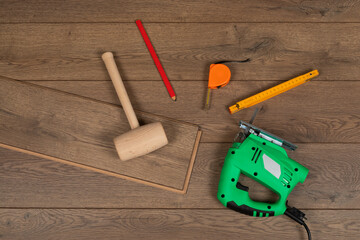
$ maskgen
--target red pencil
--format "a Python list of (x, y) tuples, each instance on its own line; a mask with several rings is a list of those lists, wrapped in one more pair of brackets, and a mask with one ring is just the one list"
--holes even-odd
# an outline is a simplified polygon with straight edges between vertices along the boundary
[(136, 20), (136, 23), (141, 34), (150, 53), (157, 68), (166, 87), (169, 94), (172, 99), (172, 100), (176, 101), (176, 96), (174, 91), (168, 79), (164, 70), (156, 53), (145, 30), (142, 24), (141, 20)]

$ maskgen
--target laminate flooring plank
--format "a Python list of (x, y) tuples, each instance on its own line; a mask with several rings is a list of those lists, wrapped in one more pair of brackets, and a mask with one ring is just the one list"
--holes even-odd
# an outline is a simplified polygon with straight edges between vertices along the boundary
[[(211, 107), (208, 112), (203, 111), (207, 88), (207, 81), (176, 81), (172, 83), (178, 98), (176, 102), (171, 101), (162, 82), (154, 81), (126, 81), (125, 84), (133, 104), (136, 109), (169, 117), (201, 125), (204, 131), (201, 142), (232, 142), (235, 135), (239, 130), (238, 125), (239, 120), (249, 121), (256, 107), (262, 108), (255, 120), (254, 124), (259, 127), (292, 142), (301, 143), (360, 143), (360, 107), (360, 81), (320, 81), (316, 78), (309, 82), (252, 107), (231, 115), (226, 108), (240, 100), (276, 85), (283, 81), (231, 81), (226, 87), (212, 91)], [(34, 83), (115, 104), (119, 104), (115, 91), (110, 81), (34, 81)]]
[(189, 171), (192, 167), (193, 160), (197, 150), (194, 144), (196, 145), (198, 133), (198, 126), (146, 113), (137, 112), (137, 116), (141, 125), (161, 121), (169, 141), (168, 145), (149, 154), (124, 162), (119, 159), (113, 143), (114, 138), (130, 130), (128, 122), (122, 109), (116, 106), (88, 99), (24, 82), (0, 78), (0, 143), (9, 146), (44, 155), (49, 159), (86, 168), (99, 169), (107, 174), (116, 174), (120, 177), (127, 178), (149, 184), (155, 184), (159, 187), (165, 186), (172, 189), (181, 191), (185, 188)]
[[(187, 194), (182, 195), (89, 171), (28, 155), (0, 148), (0, 208), (137, 208), (224, 208), (216, 197), (220, 173), (224, 160), (231, 143), (201, 143)], [(300, 144), (295, 152), (289, 152), (289, 157), (303, 165), (309, 169), (309, 175), (303, 184), (298, 184), (289, 196), (289, 205), (304, 209), (360, 209), (360, 186), (359, 182), (360, 166), (358, 159), (360, 152), (359, 144)], [(240, 177), (242, 184), (250, 188), (250, 196), (256, 200), (267, 201), (277, 200), (273, 193), (261, 185), (247, 178)]]
[[(286, 80), (313, 69), (319, 69), (320, 73), (319, 80), (359, 80), (360, 72), (360, 48), (360, 23), (255, 23), (251, 24), (239, 23), (152, 23), (144, 25), (165, 70), (172, 83), (178, 80), (207, 80), (210, 64), (223, 60), (238, 60), (251, 59), (246, 63), (231, 63), (232, 80)], [(106, 23), (79, 23), (69, 24), (1, 24), (0, 46), (0, 75), (21, 80), (109, 80), (108, 75), (100, 56), (104, 51), (113, 51), (124, 80), (161, 80), (135, 23), (114, 24)]]
[(9, 23), (32, 22), (132, 22), (136, 19), (140, 18), (144, 21), (149, 22), (313, 22), (359, 22), (360, 18), (358, 14), (360, 10), (359, 1), (355, 0), (350, 0), (338, 1), (332, 0), (318, 1), (299, 1), (281, 0), (272, 1), (260, 0), (248, 1), (244, 0), (234, 1), (227, 0), (219, 2), (207, 0), (193, 1), (162, 1), (158, 0), (148, 1), (134, 1), (128, 0), (116, 1), (112, 0), (100, 1), (79, 1), (73, 0), (64, 2), (55, 0), (26, 1), (12, 0), (1, 1), (0, 18), (1, 22)]
[[(11, 240), (24, 239), (83, 239), (152, 239), (167, 240), (171, 238), (175, 240), (186, 239), (237, 239), (241, 238), (252, 239), (307, 239), (305, 228), (285, 216), (262, 218), (249, 217), (227, 209), (217, 210), (204, 209), (200, 210), (189, 209), (185, 210), (159, 210), (137, 209), (113, 209), (109, 210), (99, 209), (0, 209), (0, 224), (1, 239)], [(310, 227), (313, 239), (358, 239), (360, 226), (358, 220), (359, 210), (307, 210), (306, 214), (308, 218), (307, 223)]]

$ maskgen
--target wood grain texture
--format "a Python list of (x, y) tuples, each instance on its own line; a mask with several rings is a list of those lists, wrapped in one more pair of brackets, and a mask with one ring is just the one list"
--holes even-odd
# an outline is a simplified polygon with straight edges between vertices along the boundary
[(0, 100), (1, 104), (0, 113), (0, 143), (33, 152), (49, 156), (49, 159), (71, 164), (82, 165), (86, 168), (95, 168), (117, 174), (121, 177), (132, 177), (134, 181), (139, 179), (156, 184), (182, 190), (190, 164), (193, 153), (195, 141), (198, 131), (198, 126), (149, 114), (137, 112), (139, 120), (142, 124), (161, 121), (169, 140), (168, 145), (154, 152), (127, 162), (120, 161), (113, 145), (113, 138), (130, 130), (126, 117), (121, 108), (115, 106), (30, 84), (4, 78), (0, 79)]
[[(178, 99), (175, 103), (170, 100), (162, 82), (148, 81), (126, 81), (125, 84), (135, 109), (141, 110), (201, 125), (204, 132), (201, 142), (232, 142), (235, 135), (239, 130), (238, 125), (239, 120), (249, 121), (256, 107), (263, 107), (256, 118), (254, 124), (289, 141), (299, 143), (360, 143), (360, 107), (360, 99), (359, 95), (360, 81), (320, 81), (316, 78), (309, 82), (255, 106), (241, 111), (232, 115), (228, 113), (227, 107), (240, 100), (278, 84), (281, 81), (230, 81), (229, 85), (221, 89), (212, 91), (212, 101), (210, 111), (206, 112), (203, 110), (206, 93), (207, 81), (182, 81), (174, 82), (173, 86), (177, 91)], [(34, 83), (111, 103), (118, 104), (118, 100), (110, 82), (96, 81), (43, 81), (35, 81)]]
[[(265, 218), (258, 218), (246, 216), (226, 209), (218, 210), (191, 210), (163, 210), (129, 209), (117, 210), (87, 209), (0, 209), (0, 224), (1, 239), (7, 240), (28, 239), (114, 239), (151, 239), (168, 240), (169, 238), (178, 240), (183, 239), (237, 239), (241, 238), (252, 239), (306, 239), (306, 233), (303, 227), (284, 216)], [(309, 218), (307, 222), (312, 232), (313, 239), (358, 239), (360, 232), (360, 225), (358, 220), (359, 210), (341, 210), (337, 211), (325, 210), (309, 210), (305, 212)]]
[[(242, 60), (250, 58), (250, 62), (241, 64), (237, 63), (230, 64), (232, 80), (286, 80), (314, 69), (318, 69), (320, 73), (319, 80), (359, 80), (360, 72), (360, 48), (360, 23), (341, 24), (315, 23), (300, 24), (296, 23), (255, 23), (251, 24), (219, 23), (200, 24), (196, 23), (171, 24), (167, 23), (151, 23), (144, 25), (171, 83), (180, 80), (208, 80), (209, 65), (220, 60)], [(21, 80), (105, 80), (109, 79), (100, 57), (104, 51), (113, 51), (124, 80), (161, 80), (135, 23), (113, 24), (85, 24), (0, 24), (2, 46), (0, 50), (0, 75)]]
[[(183, 195), (173, 193), (93, 172), (16, 152), (5, 149), (0, 149), (0, 207), (15, 208), (136, 208), (223, 208), (216, 196), (221, 169), (227, 152), (231, 144), (227, 143), (201, 143), (187, 194)], [(310, 172), (304, 184), (297, 185), (289, 197), (289, 204), (304, 209), (339, 209), (360, 208), (360, 190), (359, 186), (360, 166), (358, 159), (360, 152), (359, 144), (300, 144), (295, 152), (289, 153), (289, 157), (309, 168)], [(274, 200), (274, 195), (265, 188), (246, 178), (241, 178), (242, 183), (250, 187), (250, 196), (257, 200)]]
[[(360, 0), (255, 0), (191, 1), (97, 0), (93, 1), (75, 0), (62, 1), (56, 0), (0, 0), (0, 75), (27, 81), (106, 102), (119, 105), (116, 95), (100, 57), (104, 51), (113, 51), (135, 109), (201, 125), (204, 132), (187, 194), (182, 195), (91, 171), (6, 149), (0, 148), (0, 239), (157, 239), (306, 239), (305, 229), (283, 216), (272, 218), (253, 218), (225, 209), (216, 198), (217, 187), (223, 162), (240, 120), (250, 120), (254, 107), (232, 115), (228, 114), (227, 107), (241, 99), (313, 69), (319, 69), (320, 76), (308, 83), (263, 103), (254, 124), (298, 145), (298, 149), (288, 155), (311, 170), (305, 183), (296, 187), (289, 197), (289, 204), (305, 211), (314, 239), (358, 239), (360, 235), (359, 217), (360, 201), (359, 164), (360, 108), (359, 87), (360, 75)], [(213, 91), (211, 110), (206, 114), (203, 110), (210, 64), (222, 60), (242, 60), (250, 57), (250, 62), (242, 64), (228, 64), (233, 74), (229, 86)], [(135, 24), (135, 19), (141, 19), (178, 97), (177, 103), (171, 101)], [(109, 149), (112, 143), (102, 144), (88, 136), (91, 132), (86, 127), (75, 123), (69, 132), (61, 120), (57, 129), (63, 132), (62, 137), (86, 146)], [(257, 201), (275, 200), (274, 194), (257, 183), (241, 178), (242, 183), (250, 187), (250, 195)], [(32, 122), (23, 121), (30, 126), (29, 134), (47, 135), (53, 137), (51, 129), (42, 130), (46, 121), (42, 118)], [(93, 122), (97, 130), (109, 120), (84, 119), (84, 123)], [(50, 146), (50, 152), (63, 150), (63, 146)], [(110, 133), (116, 135), (120, 130), (107, 128)], [(0, 109), (6, 105), (0, 94)], [(50, 144), (39, 142), (39, 146), (46, 147)], [(52, 118), (65, 118), (55, 114)], [(5, 123), (0, 119), (0, 129)]]
[(132, 22), (139, 18), (146, 22), (277, 22), (281, 21), (290, 22), (351, 22), (360, 21), (360, 17), (358, 13), (360, 9), (358, 0), (345, 0), (341, 1), (331, 0), (301, 1), (279, 0), (273, 1), (259, 0), (249, 1), (243, 0), (235, 1), (227, 0), (219, 2), (207, 0), (193, 1), (165, 1), (157, 0), (149, 1), (139, 0), (135, 1), (127, 0), (116, 1), (112, 0), (98, 1), (80, 1), (72, 0), (63, 2), (55, 0), (50, 0), (46, 1), (42, 0), (38, 1), (33, 0), (24, 2), (17, 0), (1, 0), (0, 18), (1, 22), (11, 22), (15, 23), (24, 22)]

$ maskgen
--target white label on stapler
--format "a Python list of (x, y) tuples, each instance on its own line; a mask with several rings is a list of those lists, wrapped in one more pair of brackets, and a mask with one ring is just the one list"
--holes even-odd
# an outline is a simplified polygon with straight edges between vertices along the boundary
[(268, 171), (277, 178), (279, 179), (281, 174), (281, 169), (279, 164), (265, 154), (263, 154), (263, 160), (265, 169)]

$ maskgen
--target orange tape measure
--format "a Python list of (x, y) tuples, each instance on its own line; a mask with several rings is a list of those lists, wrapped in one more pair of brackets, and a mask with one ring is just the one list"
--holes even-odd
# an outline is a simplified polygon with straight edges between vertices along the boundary
[(214, 64), (210, 64), (209, 76), (208, 87), (207, 96), (205, 104), (205, 109), (206, 111), (210, 109), (210, 101), (211, 89), (218, 89), (225, 86), (229, 83), (231, 75), (231, 72), (228, 66), (224, 65), (224, 63), (243, 63), (251, 61), (249, 60), (251, 59), (248, 59), (244, 60), (230, 60), (220, 61)]
[(210, 97), (211, 89), (217, 89), (225, 86), (229, 83), (231, 75), (230, 69), (225, 65), (223, 64), (211, 64), (210, 67), (209, 75), (208, 88), (206, 101), (205, 106), (205, 110), (209, 110), (210, 106)]

